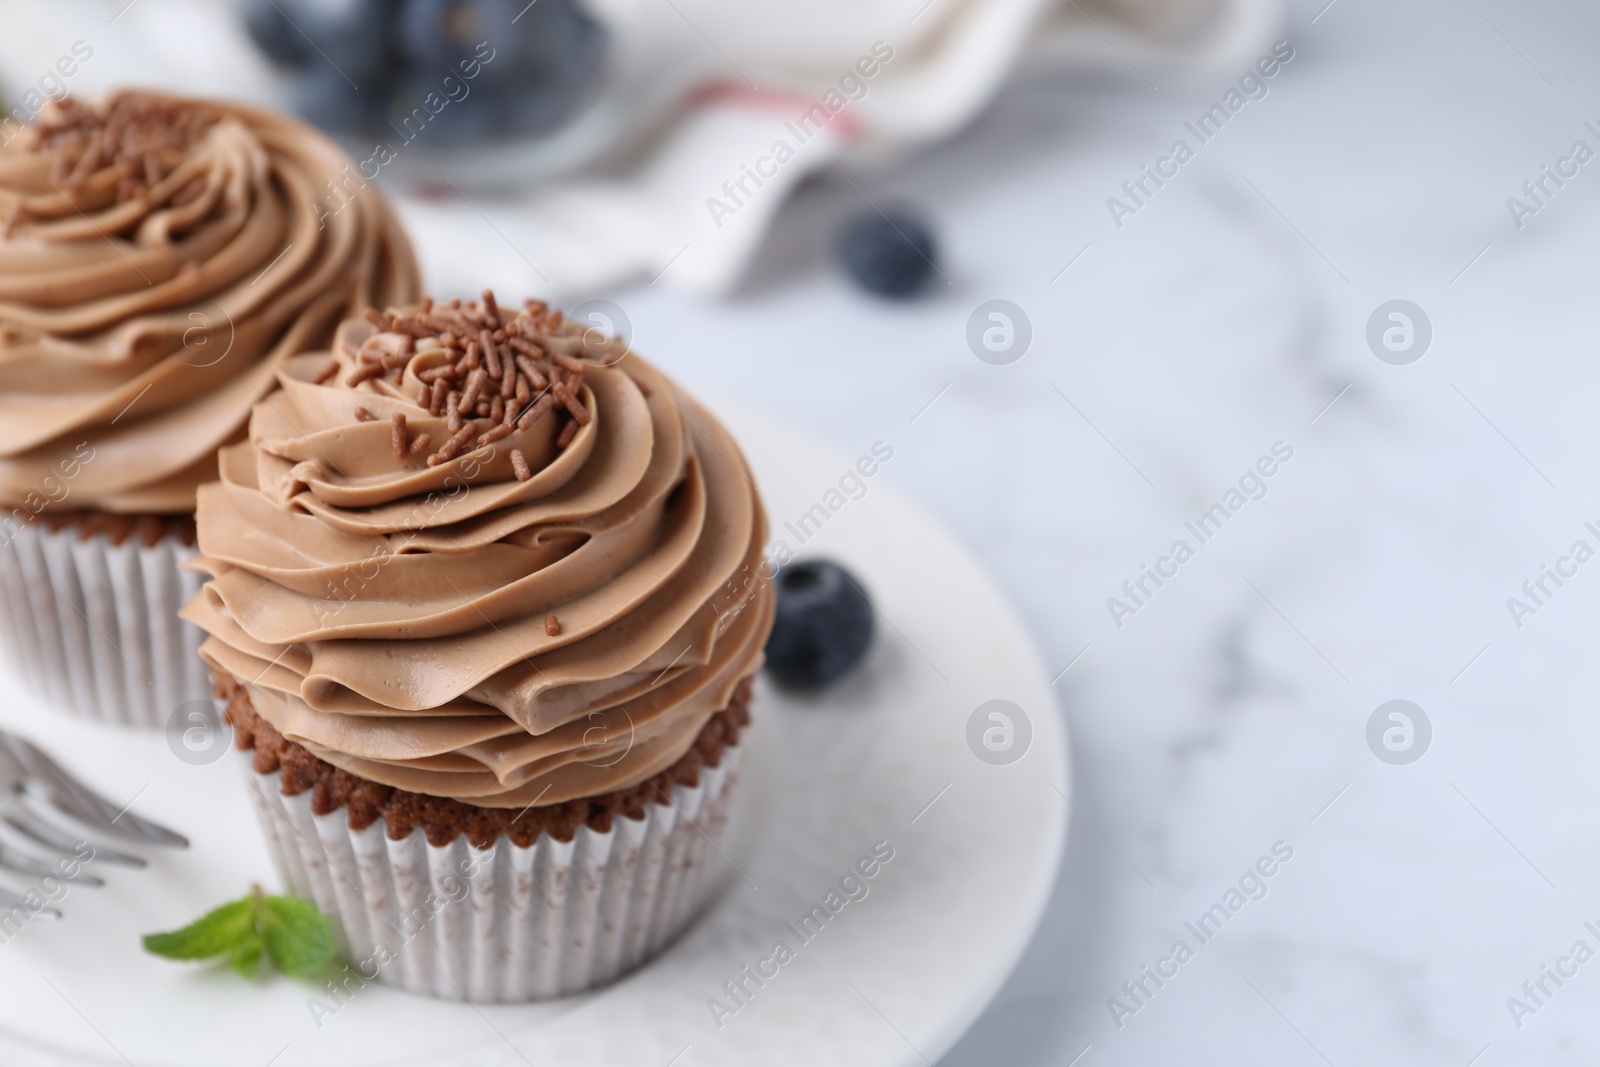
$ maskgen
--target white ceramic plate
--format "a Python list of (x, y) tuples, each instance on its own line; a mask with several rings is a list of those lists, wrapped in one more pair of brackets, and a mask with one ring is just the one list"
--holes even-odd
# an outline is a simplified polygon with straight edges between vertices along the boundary
[[(0, 675), (0, 722), (35, 739), (117, 801), (191, 836), (189, 852), (158, 855), (144, 871), (105, 868), (106, 888), (72, 888), (60, 905), (64, 921), (32, 921), (0, 947), (0, 1062), (9, 1067), (130, 1064), (140, 1067), (518, 1067), (898, 1066), (935, 1061), (975, 1018), (1009, 973), (1039, 918), (1064, 844), (1068, 782), (1066, 739), (1044, 669), (1026, 628), (977, 562), (944, 531), (875, 475), (858, 500), (837, 491), (854, 462), (764, 418), (736, 412), (727, 420), (758, 471), (777, 536), (799, 551), (836, 557), (863, 578), (879, 609), (878, 638), (865, 666), (816, 700), (788, 698), (767, 687), (759, 700), (743, 817), (728, 851), (724, 890), (687, 934), (644, 969), (601, 991), (542, 1005), (478, 1007), (423, 999), (374, 985), (336, 999), (320, 988), (273, 976), (248, 983), (217, 967), (171, 963), (143, 954), (138, 934), (179, 926), (258, 881), (276, 883), (232, 758), (194, 767), (174, 756), (165, 737), (90, 726), (49, 711), (8, 674)], [(1033, 733), (1024, 757), (1005, 766), (984, 762), (969, 747), (969, 720), (980, 703), (1005, 699), (1023, 709)], [(876, 846), (894, 856), (808, 943), (788, 930)], [(739, 1007), (723, 990), (782, 940), (794, 954)], [(803, 547), (788, 526), (810, 513)], [(712, 997), (732, 1011), (713, 1018)]]

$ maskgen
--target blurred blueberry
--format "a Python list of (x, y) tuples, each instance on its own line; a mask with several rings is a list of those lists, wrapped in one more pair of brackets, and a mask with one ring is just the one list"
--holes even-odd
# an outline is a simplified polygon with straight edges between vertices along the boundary
[[(605, 51), (606, 32), (570, 0), (307, 0), (240, 0), (251, 38), (272, 61), (297, 72), (290, 87), (297, 112), (328, 131), (345, 134), (395, 134), (440, 149), (492, 140), (543, 135), (565, 126), (588, 97)], [(468, 78), (462, 64), (471, 62), (473, 77)]]
[(514, 36), (521, 32), (521, 23), (530, 16), (517, 17), (528, 0), (403, 0), (398, 27), (398, 40), (403, 54), (418, 66), (443, 70), (472, 55), (481, 42), (488, 41), (498, 54), (495, 58), (515, 58)]
[(448, 68), (477, 53), (478, 45), (487, 42), (496, 55), (484, 71), (493, 78), (506, 79), (542, 73), (527, 66), (536, 63), (541, 69), (587, 65), (587, 58), (595, 49), (595, 40), (604, 36), (602, 28), (573, 0), (412, 0), (401, 0), (397, 39), (404, 55), (419, 67)]
[(805, 560), (785, 565), (774, 578), (777, 598), (776, 619), (765, 650), (767, 670), (781, 686), (800, 690), (820, 688), (840, 677), (861, 661), (871, 643), (874, 629), (873, 609), (859, 582), (837, 564), (824, 560)]
[(245, 0), (242, 12), (245, 27), (253, 43), (271, 61), (284, 67), (303, 68), (317, 57), (306, 37), (299, 31), (284, 9), (272, 0)]
[(358, 88), (337, 71), (324, 64), (320, 67), (311, 67), (290, 87), (295, 111), (310, 123), (332, 133), (349, 135), (356, 134), (382, 133), (387, 127), (391, 94), (389, 86), (381, 80), (369, 78)]
[(518, 17), (515, 52), (518, 64), (525, 73), (554, 72), (561, 84), (584, 83), (596, 67), (603, 53), (607, 35), (604, 27), (586, 14), (574, 0), (539, 0)]
[(369, 82), (392, 82), (399, 55), (394, 46), (394, 27), (401, 0), (270, 0), (306, 44), (310, 54), (303, 64), (309, 70), (329, 65), (365, 91)]
[[(511, 130), (515, 109), (520, 105), (520, 92), (514, 87), (479, 79), (467, 80), (455, 77), (447, 93), (443, 76), (414, 71), (394, 97), (389, 117), (391, 130), (428, 148), (455, 147), (503, 138)], [(427, 105), (430, 93), (434, 96), (432, 108)]]
[[(570, 0), (421, 0), (405, 0), (399, 27), (400, 48), (414, 66), (407, 83), (418, 96), (437, 88), (447, 74), (460, 78), (462, 61), (479, 60), (476, 77), (469, 81), (472, 92), (459, 108), (476, 113), (471, 120), (454, 123), (455, 132), (437, 135), (457, 144), (466, 142), (470, 128), (487, 128), (496, 136), (538, 136), (562, 127), (581, 106), (597, 74), (606, 44), (606, 31)], [(480, 45), (486, 42), (493, 51), (485, 62)]]
[[(606, 31), (565, 0), (540, 0), (533, 10), (545, 8), (523, 41), (524, 57), (518, 68), (525, 72), (523, 99), (513, 115), (512, 131), (523, 136), (541, 136), (560, 128), (570, 120), (588, 98), (593, 84), (598, 79), (607, 43)], [(528, 22), (534, 14), (532, 10), (522, 21)]]
[(930, 231), (919, 219), (903, 211), (893, 211), (887, 214), (874, 211), (858, 218), (845, 229), (841, 244), (841, 256), (850, 275), (858, 285), (872, 293), (894, 298), (910, 297), (925, 287), (934, 269), (936, 246)]

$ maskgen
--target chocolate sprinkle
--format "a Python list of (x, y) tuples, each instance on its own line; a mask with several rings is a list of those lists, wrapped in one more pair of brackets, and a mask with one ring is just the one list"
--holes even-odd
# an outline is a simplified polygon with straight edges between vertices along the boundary
[[(381, 333), (404, 337), (398, 352), (383, 348), (375, 335), (352, 354), (357, 364), (341, 383), (353, 388), (370, 379), (385, 378), (408, 365), (419, 341), (432, 339), (449, 361), (416, 373), (424, 388), (417, 403), (435, 417), (443, 417), (451, 435), (427, 460), (430, 467), (458, 458), (473, 440), (479, 448), (509, 436), (515, 430), (526, 430), (551, 411), (561, 407), (569, 418), (557, 439), (557, 447), (565, 448), (594, 415), (583, 402), (582, 378), (589, 365), (569, 354), (584, 347), (580, 338), (557, 333), (566, 321), (541, 301), (527, 301), (522, 309), (508, 316), (487, 289), (479, 303), (465, 304), (456, 298), (442, 305), (425, 298), (415, 310), (367, 308), (362, 316)], [(397, 414), (394, 444), (396, 456), (417, 454), (415, 442), (402, 438), (403, 424)], [(520, 480), (530, 478), (526, 456), (517, 451), (522, 465), (512, 462)], [(321, 385), (329, 380), (326, 370), (313, 381)]]
[[(218, 118), (218, 111), (193, 102), (171, 100), (147, 93), (123, 92), (98, 109), (70, 97), (51, 102), (29, 126), (25, 147), (39, 155), (53, 155), (50, 182), (69, 192), (79, 188), (104, 169), (117, 172), (116, 199), (118, 203), (145, 198), (182, 164), (189, 150), (205, 137)], [(191, 199), (199, 193), (190, 193), (187, 186), (181, 195)]]

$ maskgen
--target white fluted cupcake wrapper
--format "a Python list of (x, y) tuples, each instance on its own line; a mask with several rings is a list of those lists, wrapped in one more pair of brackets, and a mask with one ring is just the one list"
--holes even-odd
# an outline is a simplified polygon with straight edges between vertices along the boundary
[(478, 851), (461, 835), (450, 846), (431, 846), (420, 828), (401, 841), (390, 840), (382, 818), (360, 832), (350, 829), (346, 809), (313, 815), (310, 790), (292, 797), (281, 794), (279, 772), (264, 776), (254, 771), (247, 751), (243, 764), (275, 864), (290, 891), (314, 901), (333, 921), (342, 958), (360, 974), (422, 995), (481, 1003), (527, 1001), (567, 995), (605, 983), (638, 966), (672, 940), (704, 904), (722, 860), (718, 854), (742, 757), (742, 745), (725, 748), (719, 767), (702, 769), (698, 787), (675, 787), (671, 805), (649, 803), (643, 820), (618, 817), (604, 834), (582, 826), (566, 844), (543, 833), (532, 847), (518, 847), (502, 836), (490, 850)]
[(31, 522), (0, 546), (0, 626), (5, 632), (7, 650), (31, 684), (56, 705), (97, 721), (162, 729), (178, 707), (192, 700), (211, 700), (211, 683), (198, 652), (204, 633), (178, 616), (179, 609), (202, 586), (205, 576), (178, 569), (196, 551), (175, 538), (166, 537), (149, 547), (133, 536), (116, 545), (103, 532), (84, 539), (71, 523), (56, 532)]

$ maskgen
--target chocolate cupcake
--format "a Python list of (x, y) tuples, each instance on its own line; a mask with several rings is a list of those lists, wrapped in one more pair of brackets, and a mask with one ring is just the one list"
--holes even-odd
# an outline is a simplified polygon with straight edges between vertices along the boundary
[(216, 477), (217, 447), (241, 439), (249, 414), (291, 355), (327, 345), (338, 322), (368, 305), (415, 300), (420, 284), (410, 247), (381, 196), (359, 179), (338, 146), (298, 121), (243, 106), (125, 91), (94, 107), (67, 99), (49, 106), (28, 126), (0, 126), (0, 485), (0, 625), (24, 670), (55, 702), (101, 720), (158, 726), (187, 701), (210, 699), (210, 684), (195, 654), (202, 635), (176, 615), (200, 584), (179, 565), (193, 554), (195, 489)]
[(344, 323), (332, 351), (293, 357), (278, 374), (283, 390), (255, 406), (248, 441), (222, 450), (220, 483), (199, 491), (197, 565), (214, 575), (184, 614), (211, 635), (200, 649), (225, 693), (265, 831), (286, 883), (334, 917), (347, 959), (365, 974), (423, 994), (477, 1001), (518, 1001), (571, 993), (621, 975), (670, 941), (706, 897), (736, 783), (751, 690), (775, 607), (762, 556), (766, 524), (748, 467), (724, 428), (647, 362), (533, 301), (513, 312), (486, 296), (480, 305), (422, 303)]

